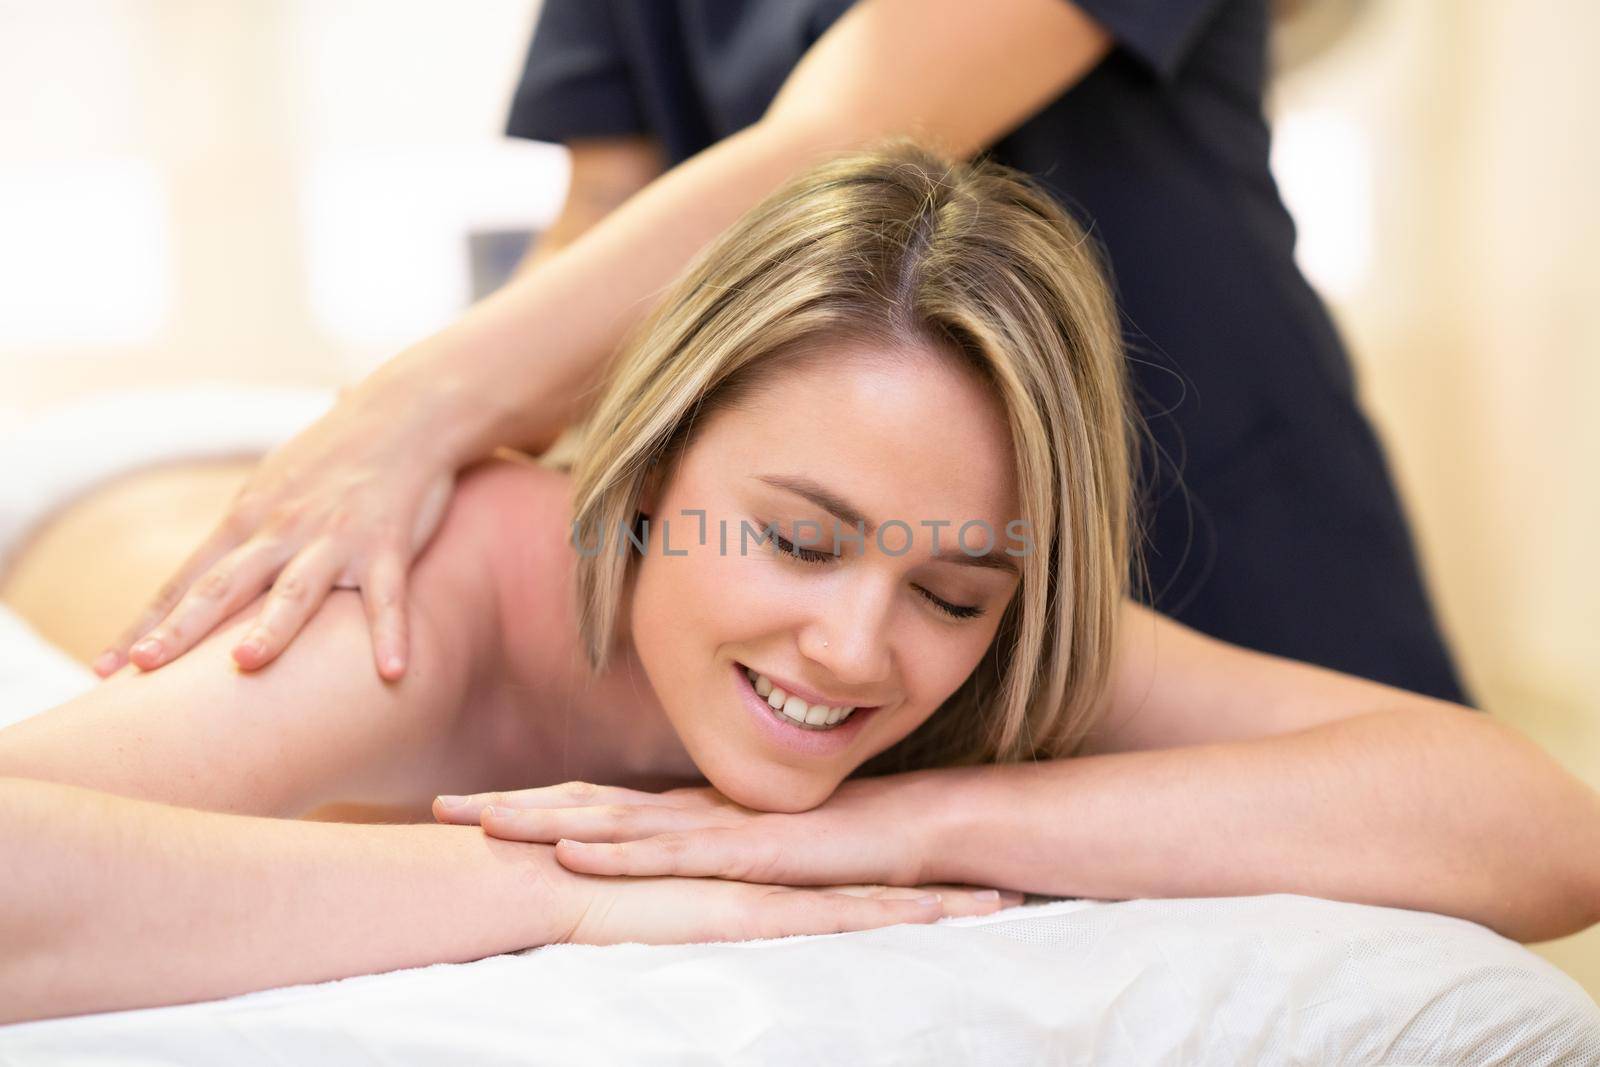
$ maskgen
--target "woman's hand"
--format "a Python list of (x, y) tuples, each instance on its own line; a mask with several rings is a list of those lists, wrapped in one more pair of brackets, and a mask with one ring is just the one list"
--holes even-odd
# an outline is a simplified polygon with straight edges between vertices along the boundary
[(411, 562), (437, 529), (453, 491), (455, 464), (438, 444), (438, 431), (396, 390), (384, 393), (360, 387), (343, 394), (333, 409), (263, 459), (212, 533), (179, 568), (139, 619), (94, 661), (94, 670), (105, 678), (127, 661), (149, 671), (175, 659), (269, 586), (273, 589), (256, 621), (231, 653), (240, 667), (255, 670), (281, 653), (334, 586), (361, 589), (378, 672), (390, 681), (403, 675), (408, 653), (406, 578)]
[(605, 878), (574, 875), (584, 883), (577, 892), (587, 899), (564, 942), (600, 945), (630, 942), (656, 944), (743, 940), (856, 931), (903, 923), (930, 923), (943, 917), (987, 914), (1022, 902), (1021, 896), (954, 886), (899, 887), (878, 885), (840, 885), (823, 888), (798, 888), (707, 878), (658, 877), (644, 878)]
[(581, 782), (525, 790), (436, 799), (433, 809), (438, 822), (481, 825), (488, 834), (502, 839), (554, 844), (559, 862), (571, 871), (600, 875), (670, 875), (726, 878), (749, 882), (802, 885), (869, 883), (909, 886), (923, 881), (927, 848), (918, 830), (927, 808), (906, 790), (914, 774), (844, 781), (825, 803), (809, 811), (793, 814), (761, 812), (738, 805), (710, 786), (675, 789), (660, 794)]

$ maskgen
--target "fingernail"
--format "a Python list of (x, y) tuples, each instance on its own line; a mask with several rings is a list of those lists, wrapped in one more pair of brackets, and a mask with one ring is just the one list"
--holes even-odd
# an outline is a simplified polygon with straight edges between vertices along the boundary
[(916, 898), (913, 902), (919, 905), (928, 906), (938, 904), (942, 902), (942, 895), (938, 894), (933, 894)]
[(974, 898), (978, 900), (987, 901), (998, 900), (1000, 895), (998, 890), (992, 889), (979, 890), (974, 893)]
[(448, 795), (440, 795), (436, 798), (443, 807), (452, 809), (463, 806), (467, 800), (466, 796)]
[(486, 806), (481, 811), (480, 818), (483, 819), (489, 818), (497, 814), (496, 809), (491, 806)]
[(582, 849), (585, 843), (564, 838), (558, 839), (558, 844), (564, 844), (573, 849)]
[(402, 668), (402, 662), (399, 656), (390, 654), (385, 661), (385, 669), (392, 673), (399, 673)]
[(114, 650), (106, 649), (93, 662), (92, 669), (98, 674), (104, 675), (114, 671), (118, 665), (119, 659), (118, 655)]
[(252, 636), (238, 646), (238, 651), (253, 657), (261, 655), (264, 649), (264, 644), (259, 638)]
[(145, 656), (156, 656), (160, 654), (161, 650), (161, 645), (157, 640), (150, 638), (146, 638), (133, 646), (129, 653), (135, 653)]

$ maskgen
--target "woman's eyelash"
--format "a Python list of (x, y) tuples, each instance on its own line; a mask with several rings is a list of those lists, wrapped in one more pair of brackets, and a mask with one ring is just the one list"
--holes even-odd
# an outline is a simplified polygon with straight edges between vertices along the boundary
[(771, 535), (776, 546), (779, 550), (807, 562), (822, 563), (836, 560), (842, 557), (833, 553), (798, 547), (772, 530)]
[[(773, 541), (779, 550), (802, 561), (812, 563), (825, 563), (835, 561), (841, 558), (838, 554), (798, 547), (774, 531), (770, 531)], [(981, 616), (985, 612), (981, 607), (952, 604), (919, 587), (918, 591), (940, 611), (953, 618), (966, 620)]]

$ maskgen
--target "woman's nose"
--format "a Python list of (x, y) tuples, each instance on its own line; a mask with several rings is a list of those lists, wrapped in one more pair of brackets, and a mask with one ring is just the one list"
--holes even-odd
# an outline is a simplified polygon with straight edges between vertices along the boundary
[(884, 597), (872, 595), (838, 598), (826, 613), (807, 629), (802, 652), (820, 664), (841, 684), (866, 686), (880, 682), (888, 676), (891, 659), (887, 624), (888, 604)]

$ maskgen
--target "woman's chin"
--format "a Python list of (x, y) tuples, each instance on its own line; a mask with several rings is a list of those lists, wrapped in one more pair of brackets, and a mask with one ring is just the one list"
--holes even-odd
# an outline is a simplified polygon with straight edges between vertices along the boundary
[(837, 787), (837, 782), (790, 768), (775, 768), (770, 765), (749, 766), (730, 773), (706, 772), (707, 781), (719, 792), (733, 802), (751, 810), (775, 813), (797, 813), (807, 811), (824, 803)]

